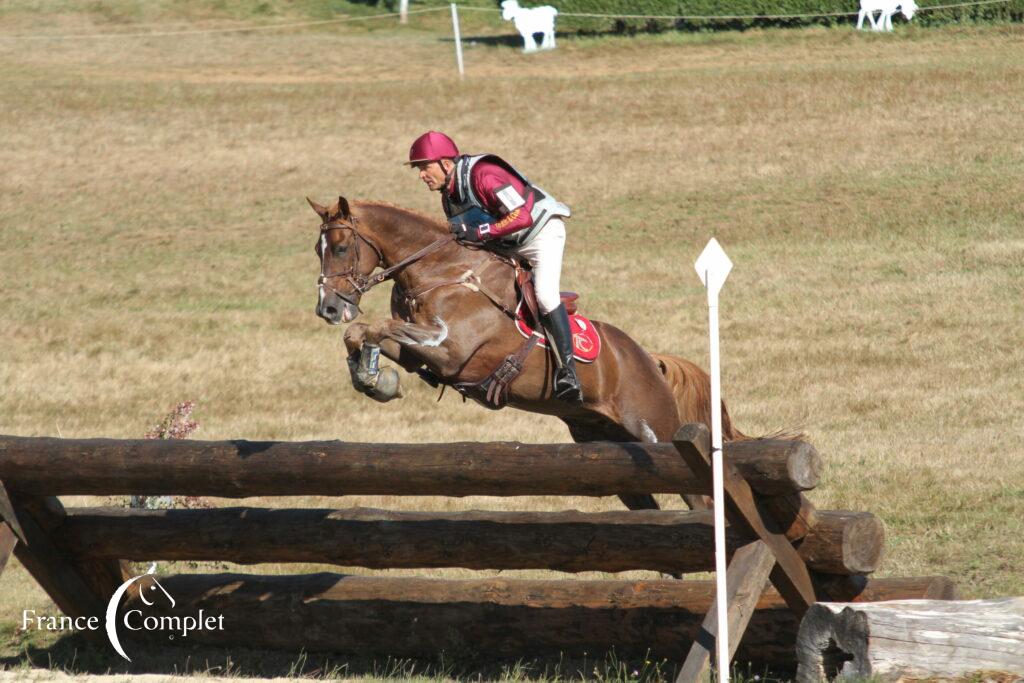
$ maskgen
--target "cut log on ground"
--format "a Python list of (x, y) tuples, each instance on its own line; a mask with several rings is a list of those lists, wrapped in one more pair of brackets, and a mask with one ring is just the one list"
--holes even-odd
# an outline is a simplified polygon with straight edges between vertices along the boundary
[[(284, 442), (76, 439), (0, 436), (0, 477), (13, 492), (43, 495), (184, 495), (230, 497), (285, 495), (434, 495), (457, 496), (581, 495), (598, 496), (650, 493), (710, 494), (680, 459), (673, 444), (607, 443), (556, 444), (484, 443), (388, 444), (329, 441), (296, 443)], [(725, 459), (735, 465), (754, 490), (771, 496), (796, 493), (818, 485), (821, 460), (813, 446), (802, 442), (757, 440), (724, 445)]]
[[(590, 571), (615, 572), (642, 569), (671, 573), (714, 570), (712, 511), (542, 512), (469, 511), (463, 512), (415, 512), (356, 508), (344, 510), (235, 508), (196, 510), (128, 510), (121, 508), (70, 508), (62, 526), (54, 532), (55, 542), (74, 557), (142, 561), (229, 561), (242, 564), (302, 562), (377, 568), (549, 569), (569, 572)], [(812, 570), (832, 574), (860, 574), (875, 571), (884, 541), (881, 523), (870, 513), (819, 511), (816, 524), (798, 550)], [(731, 552), (753, 541), (728, 530), (727, 539)]]
[(959, 678), (983, 671), (1024, 676), (1024, 597), (985, 600), (957, 601), (913, 600), (876, 603), (817, 603), (804, 616), (797, 639), (798, 683), (813, 683), (838, 676), (887, 680), (906, 678)]
[[(682, 660), (714, 598), (714, 582), (666, 580), (635, 581), (529, 580), (487, 579), (459, 580), (406, 577), (370, 577), (321, 573), (287, 576), (237, 575), (179, 575), (158, 579), (177, 605), (167, 610), (162, 600), (148, 608), (136, 597), (128, 600), (123, 610), (141, 609), (148, 615), (223, 615), (223, 630), (195, 631), (187, 640), (222, 645), (260, 645), (271, 649), (368, 653), (435, 658), (439, 652), (470, 654), (476, 648), (485, 648), (487, 657), (581, 655), (605, 652), (611, 643), (622, 657), (650, 655)], [(738, 660), (795, 666), (794, 644), (799, 623), (777, 592), (769, 589), (760, 598), (737, 655)], [(872, 600), (881, 596), (920, 597), (948, 592), (948, 580), (931, 578), (869, 580), (857, 598)]]

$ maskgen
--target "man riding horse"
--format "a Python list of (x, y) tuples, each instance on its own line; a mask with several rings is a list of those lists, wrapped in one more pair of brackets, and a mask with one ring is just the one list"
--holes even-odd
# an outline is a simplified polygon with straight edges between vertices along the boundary
[(563, 219), (570, 216), (570, 209), (530, 182), (510, 164), (494, 154), (462, 155), (453, 140), (442, 132), (430, 131), (417, 138), (411, 146), (408, 164), (418, 170), (420, 178), (430, 190), (441, 192), (442, 206), (452, 232), (458, 240), (516, 256), (530, 265), (541, 321), (557, 364), (553, 377), (553, 393), (556, 398), (575, 404), (582, 404), (582, 394), (573, 356), (573, 343), (568, 314), (560, 296), (560, 276), (566, 233)]

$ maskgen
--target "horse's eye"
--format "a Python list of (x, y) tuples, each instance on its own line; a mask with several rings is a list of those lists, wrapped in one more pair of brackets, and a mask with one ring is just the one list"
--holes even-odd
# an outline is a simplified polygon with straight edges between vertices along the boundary
[(338, 245), (333, 248), (333, 256), (343, 256), (347, 249), (348, 248), (342, 245)]

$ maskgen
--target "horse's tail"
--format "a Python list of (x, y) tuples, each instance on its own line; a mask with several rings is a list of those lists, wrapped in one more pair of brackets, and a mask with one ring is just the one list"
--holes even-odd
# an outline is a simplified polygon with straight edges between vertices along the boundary
[[(710, 376), (702, 369), (690, 361), (673, 355), (653, 353), (651, 354), (658, 365), (675, 398), (681, 424), (701, 423), (711, 427), (711, 399)], [(733, 424), (724, 401), (722, 401), (722, 433), (724, 441), (734, 441), (766, 438), (796, 440), (803, 438), (804, 434), (798, 430), (781, 430), (764, 436), (752, 437), (741, 432)]]

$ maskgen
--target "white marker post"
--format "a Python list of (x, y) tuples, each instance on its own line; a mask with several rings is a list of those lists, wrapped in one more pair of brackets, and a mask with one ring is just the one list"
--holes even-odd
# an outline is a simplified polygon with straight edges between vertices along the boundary
[(695, 268), (707, 290), (709, 318), (712, 416), (712, 455), (716, 572), (717, 642), (718, 683), (728, 683), (730, 675), (730, 662), (728, 638), (728, 612), (726, 584), (727, 572), (725, 534), (722, 439), (718, 303), (719, 293), (732, 268), (733, 264), (717, 241), (713, 237), (695, 262)]
[(460, 78), (464, 78), (464, 67), (461, 40), (458, 12), (456, 3), (450, 3), (451, 10), (457, 62)]

